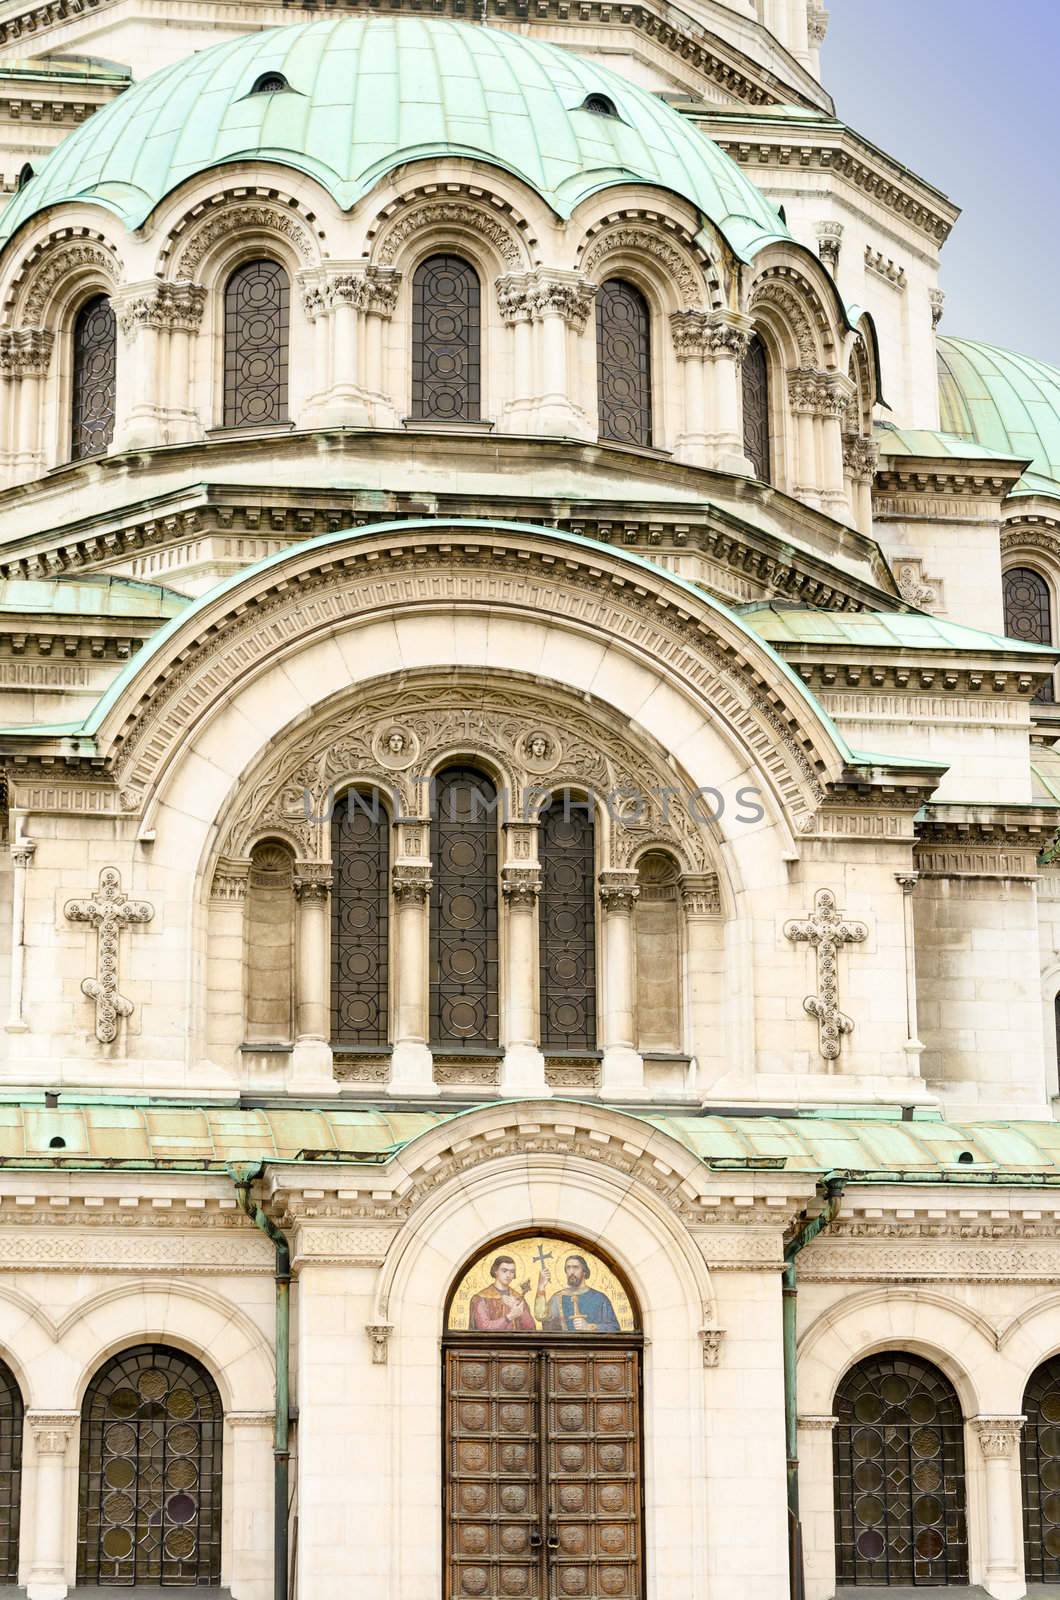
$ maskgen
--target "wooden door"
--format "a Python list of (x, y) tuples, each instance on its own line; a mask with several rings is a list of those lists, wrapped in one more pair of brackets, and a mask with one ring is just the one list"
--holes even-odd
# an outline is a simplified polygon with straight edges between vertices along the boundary
[(615, 1344), (585, 1346), (580, 1341), (555, 1347), (506, 1344), (504, 1349), (467, 1344), (445, 1351), (445, 1547), (447, 1600), (643, 1600), (639, 1349)]

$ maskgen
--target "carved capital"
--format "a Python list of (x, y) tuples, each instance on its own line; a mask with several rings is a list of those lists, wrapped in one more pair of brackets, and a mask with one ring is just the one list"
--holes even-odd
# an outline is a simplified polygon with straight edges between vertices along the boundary
[(61, 1455), (65, 1454), (80, 1422), (80, 1414), (76, 1412), (42, 1412), (28, 1411), (25, 1419), (39, 1455)]
[(538, 268), (524, 273), (506, 273), (496, 280), (497, 304), (506, 323), (539, 320), (548, 315), (558, 315), (579, 332), (583, 329), (595, 299), (597, 286), (576, 272)]
[(670, 317), (671, 333), (675, 352), (680, 360), (694, 357), (735, 360), (739, 365), (745, 359), (753, 334), (753, 325), (748, 319), (736, 313), (715, 312), (691, 308), (672, 313)]
[(985, 1459), (1003, 1459), (1013, 1456), (1018, 1448), (1022, 1428), (1026, 1419), (1022, 1416), (978, 1416), (970, 1420), (978, 1438), (981, 1451)]
[(392, 893), (397, 904), (425, 904), (428, 899), (431, 887), (430, 865), (425, 864), (397, 862), (392, 869)]
[(214, 899), (233, 902), (240, 902), (246, 899), (249, 881), (250, 860), (222, 860), (216, 866), (211, 887), (211, 894)]
[(393, 1325), (388, 1323), (366, 1325), (366, 1331), (372, 1343), (372, 1364), (383, 1365), (387, 1364), (389, 1338), (393, 1331)]
[(54, 335), (51, 330), (41, 327), (23, 327), (16, 329), (0, 329), (0, 377), (13, 378), (44, 376), (47, 372), (54, 343)]
[(855, 433), (843, 433), (843, 456), (844, 466), (856, 481), (871, 483), (877, 470), (880, 452), (879, 444), (871, 439)]
[(598, 883), (601, 906), (609, 915), (631, 915), (640, 894), (639, 879), (637, 871), (617, 870), (600, 872)]
[(332, 864), (325, 862), (300, 861), (296, 863), (294, 881), (295, 894), (300, 901), (326, 901), (330, 895), (333, 878)]
[(700, 1330), (700, 1336), (702, 1344), (703, 1364), (705, 1368), (716, 1368), (719, 1364), (722, 1345), (724, 1337), (724, 1330), (713, 1327), (706, 1327)]
[(919, 879), (919, 873), (915, 872), (895, 874), (895, 880), (901, 889), (903, 894), (907, 896), (912, 894)]
[(841, 222), (830, 220), (824, 220), (816, 224), (819, 256), (834, 274), (839, 264), (844, 227)]
[(37, 847), (35, 842), (24, 838), (16, 838), (9, 845), (12, 862), (15, 869), (26, 870), (31, 864)]
[(800, 1415), (797, 1420), (799, 1430), (811, 1431), (832, 1432), (837, 1424), (837, 1418), (832, 1415)]
[(844, 415), (855, 392), (854, 386), (850, 379), (839, 373), (827, 373), (799, 367), (788, 372), (789, 401), (793, 412), (838, 419)]
[(139, 329), (196, 331), (201, 323), (206, 301), (206, 288), (188, 280), (134, 285), (116, 293), (112, 299), (119, 326), (127, 339), (134, 339)]
[(932, 315), (932, 329), (937, 329), (943, 319), (946, 295), (942, 289), (934, 288), (929, 291), (929, 297)]
[(686, 916), (706, 916), (715, 917), (721, 914), (720, 884), (717, 873), (707, 873), (695, 875), (686, 874), (679, 880), (679, 889)]
[(358, 311), (389, 318), (396, 307), (402, 275), (397, 269), (361, 262), (333, 263), (327, 267), (306, 270), (300, 273), (297, 279), (306, 318), (311, 321), (330, 314), (338, 306), (349, 306)]
[(808, 36), (808, 43), (811, 48), (819, 48), (823, 44), (827, 34), (830, 17), (829, 13), (825, 8), (818, 6), (813, 6), (809, 9), (807, 18)]
[(530, 908), (536, 905), (541, 889), (542, 881), (536, 867), (505, 866), (502, 872), (502, 892), (505, 900), (512, 908), (521, 907)]

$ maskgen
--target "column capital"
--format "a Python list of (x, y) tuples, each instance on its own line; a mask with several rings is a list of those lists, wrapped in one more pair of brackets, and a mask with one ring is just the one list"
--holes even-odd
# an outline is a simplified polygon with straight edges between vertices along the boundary
[(792, 410), (798, 413), (839, 419), (844, 415), (855, 392), (854, 386), (850, 379), (838, 372), (822, 372), (809, 368), (796, 368), (788, 371), (788, 393)]
[(275, 1424), (275, 1411), (271, 1409), (255, 1411), (226, 1411), (224, 1417), (224, 1423), (234, 1428), (259, 1428), (263, 1430), (272, 1430)]
[(304, 312), (309, 321), (329, 315), (336, 306), (345, 305), (386, 318), (391, 317), (396, 307), (402, 275), (399, 270), (359, 261), (347, 262), (331, 262), (327, 266), (301, 271), (297, 278)]
[(811, 1431), (817, 1431), (831, 1433), (837, 1424), (838, 1419), (833, 1415), (823, 1414), (819, 1415), (798, 1415), (797, 1425), (800, 1430)]
[(432, 883), (430, 865), (425, 863), (395, 862), (392, 868), (392, 890), (396, 904), (425, 904), (428, 899)]
[(977, 1434), (983, 1456), (987, 1459), (1003, 1459), (1013, 1456), (1017, 1449), (1025, 1420), (1025, 1416), (999, 1416), (981, 1415), (970, 1419), (972, 1428)]
[(820, 258), (834, 273), (838, 267), (844, 230), (844, 224), (833, 220), (824, 220), (817, 223), (815, 230), (818, 242), (818, 250)]
[(145, 282), (129, 285), (115, 291), (111, 299), (120, 328), (126, 338), (134, 338), (141, 327), (157, 330), (197, 331), (202, 321), (207, 295), (206, 288), (189, 280), (162, 283), (152, 279)]
[(740, 365), (746, 356), (754, 331), (754, 324), (748, 317), (736, 312), (689, 308), (670, 313), (671, 334), (675, 352), (679, 359), (693, 357), (734, 360)]
[(717, 872), (702, 874), (683, 874), (679, 880), (679, 891), (686, 915), (717, 917), (721, 912), (720, 886)]
[(24, 869), (31, 865), (37, 847), (35, 842), (24, 838), (16, 838), (9, 843), (10, 854), (14, 867)]
[(905, 896), (912, 894), (919, 879), (920, 874), (914, 871), (895, 874), (895, 880)]
[(502, 893), (505, 900), (511, 907), (533, 907), (537, 902), (542, 885), (541, 876), (536, 866), (514, 866), (508, 865), (502, 868)]
[(871, 484), (878, 468), (880, 452), (880, 445), (874, 440), (856, 433), (844, 433), (842, 438), (844, 466), (857, 481)]
[(57, 1412), (27, 1411), (25, 1420), (34, 1440), (39, 1455), (64, 1455), (71, 1440), (80, 1423), (80, 1412)]
[(640, 892), (638, 872), (631, 870), (607, 870), (600, 873), (598, 879), (598, 887), (601, 905), (608, 914), (631, 916)]
[(0, 377), (11, 378), (42, 376), (47, 373), (54, 344), (54, 334), (50, 329), (33, 326), (0, 330)]
[(539, 267), (527, 272), (502, 274), (496, 281), (498, 304), (504, 322), (512, 324), (522, 321), (535, 321), (551, 315), (560, 317), (580, 332), (584, 327), (595, 300), (597, 285), (579, 273), (570, 270)]
[(296, 897), (301, 901), (326, 900), (330, 894), (333, 880), (332, 864), (328, 862), (317, 862), (301, 861), (295, 863), (294, 884)]

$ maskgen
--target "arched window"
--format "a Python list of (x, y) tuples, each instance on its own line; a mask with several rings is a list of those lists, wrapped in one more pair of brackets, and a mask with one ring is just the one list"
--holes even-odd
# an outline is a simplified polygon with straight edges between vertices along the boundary
[(497, 1046), (498, 1038), (497, 791), (489, 779), (471, 768), (456, 767), (443, 771), (437, 780), (431, 832), (432, 882), (430, 909), (430, 980), (429, 989), (431, 1042), (437, 1046)]
[(18, 1579), (22, 1441), (24, 1408), (19, 1386), (6, 1364), (0, 1361), (0, 1583), (15, 1585)]
[(770, 407), (768, 357), (764, 343), (759, 335), (753, 334), (742, 367), (743, 423), (744, 453), (754, 466), (756, 477), (763, 482), (771, 482)]
[(264, 842), (252, 850), (246, 904), (246, 1043), (289, 1043), (293, 1035), (294, 888), (294, 861), (290, 849), (283, 844)]
[(635, 908), (636, 991), (637, 1045), (641, 1051), (679, 1052), (681, 1045), (681, 942), (678, 870), (674, 860), (658, 850), (644, 855), (638, 865), (639, 896)]
[(539, 844), (542, 884), (539, 909), (541, 1045), (545, 1050), (582, 1051), (596, 1048), (595, 871), (594, 822), (591, 803), (565, 791), (554, 796), (542, 818)]
[(968, 1576), (962, 1412), (958, 1398), (947, 1378), (929, 1362), (903, 1352), (885, 1352), (860, 1362), (842, 1380), (835, 1399), (834, 1464), (837, 1583), (897, 1586), (967, 1584)]
[(619, 279), (612, 279), (601, 284), (596, 297), (597, 360), (600, 437), (629, 445), (650, 447), (652, 443), (652, 415), (650, 317), (647, 301), (636, 287)]
[(331, 910), (331, 1037), (335, 1047), (385, 1046), (388, 1035), (389, 946), (389, 818), (378, 790), (364, 792), (350, 792), (336, 803), (332, 817), (332, 856), (334, 877)]
[(168, 1346), (144, 1344), (130, 1348), (108, 1361), (88, 1386), (82, 1410), (79, 1494), (77, 1585), (192, 1587), (220, 1583), (223, 1410), (217, 1389), (207, 1371), (191, 1357)]
[(281, 266), (271, 260), (256, 260), (240, 266), (230, 275), (225, 288), (224, 354), (224, 426), (254, 428), (288, 421), (289, 323), (290, 286), (288, 276)]
[[(1034, 643), (1048, 645), (1052, 643), (1051, 608), (1049, 588), (1044, 578), (1036, 570), (1026, 567), (1012, 567), (1003, 573), (1003, 595), (1005, 632), (1007, 636)], [(1034, 701), (1050, 703), (1054, 700), (1053, 685), (1047, 680), (1035, 694)]]
[(412, 376), (412, 418), (445, 422), (472, 422), (480, 418), (480, 284), (476, 272), (462, 257), (440, 253), (421, 262), (413, 276)]
[(1060, 1356), (1053, 1356), (1034, 1372), (1027, 1386), (1021, 1410), (1026, 1419), (1021, 1436), (1021, 1466), (1025, 1556), (1025, 1575), (1027, 1582), (1060, 1583)]
[(116, 322), (110, 301), (105, 295), (97, 295), (83, 304), (76, 317), (73, 332), (71, 455), (74, 461), (105, 452), (113, 439), (115, 416), (116, 375)]

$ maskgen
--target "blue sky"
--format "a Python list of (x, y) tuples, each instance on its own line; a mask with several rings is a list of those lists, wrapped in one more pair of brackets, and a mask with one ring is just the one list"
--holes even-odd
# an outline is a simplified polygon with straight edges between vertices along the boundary
[(823, 76), (843, 120), (947, 193), (964, 211), (942, 253), (942, 284), (947, 296), (943, 331), (1006, 346), (1060, 365), (1060, 294), (1056, 288), (1060, 234), (1060, 3), (1046, 0), (828, 0), (831, 21), (822, 56)]

